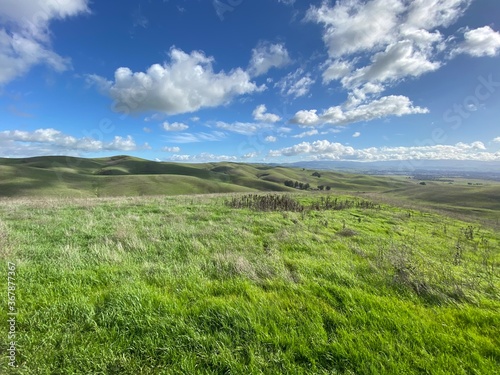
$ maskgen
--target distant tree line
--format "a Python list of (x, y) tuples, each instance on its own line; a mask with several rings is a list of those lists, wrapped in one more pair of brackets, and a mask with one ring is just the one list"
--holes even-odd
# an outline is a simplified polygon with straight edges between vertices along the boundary
[(304, 183), (296, 181), (288, 180), (287, 180), (284, 182), (285, 186), (286, 186), (302, 190), (307, 190), (310, 188), (310, 184), (308, 183)]
[[(296, 189), (305, 190), (311, 189), (311, 187), (309, 183), (305, 183), (297, 181), (290, 180), (286, 180), (284, 183), (285, 186), (291, 187)], [(318, 184), (317, 189), (321, 191), (325, 190), (329, 191), (332, 187), (324, 185), (319, 185)]]

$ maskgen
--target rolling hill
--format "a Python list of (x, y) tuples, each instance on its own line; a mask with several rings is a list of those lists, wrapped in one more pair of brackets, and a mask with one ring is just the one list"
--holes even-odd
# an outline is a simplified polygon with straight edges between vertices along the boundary
[[(227, 162), (194, 164), (158, 162), (123, 155), (110, 157), (90, 159), (60, 156), (51, 156), (15, 159), (0, 158), (0, 198), (27, 197), (39, 197), (50, 198), (173, 195), (270, 191), (296, 192), (300, 190), (285, 185), (286, 180), (309, 184), (311, 192), (317, 190), (318, 186), (330, 187), (333, 192), (347, 192), (353, 194), (376, 195), (379, 199), (398, 204), (416, 205), (420, 208), (438, 209), (464, 216), (473, 216), (498, 225), (500, 206), (500, 183), (494, 181), (470, 182), (460, 179), (426, 181), (424, 186), (421, 181), (402, 176), (380, 176), (263, 164), (251, 164)], [(312, 176), (319, 171), (320, 177)]]
[(54, 156), (19, 159), (0, 159), (0, 196), (6, 197), (23, 196), (81, 197), (102, 196), (170, 195), (200, 193), (215, 193), (255, 191), (296, 191), (296, 189), (285, 186), (284, 181), (291, 180), (310, 184), (312, 188), (322, 185), (337, 189), (356, 191), (379, 191), (383, 189), (392, 189), (403, 188), (409, 184), (402, 180), (332, 172), (321, 172), (321, 178), (312, 176), (313, 170), (263, 165), (222, 162), (218, 163), (188, 164), (157, 162), (126, 156), (121, 156), (93, 159)]

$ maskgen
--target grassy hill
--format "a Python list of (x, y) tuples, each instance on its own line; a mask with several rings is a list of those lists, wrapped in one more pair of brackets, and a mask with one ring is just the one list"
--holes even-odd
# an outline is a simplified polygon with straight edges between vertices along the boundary
[[(93, 159), (46, 157), (22, 159), (0, 159), (0, 270), (5, 276), (14, 271), (15, 289), (16, 370), (8, 366), (9, 356), (0, 356), (0, 373), (20, 374), (350, 374), (494, 374), (500, 366), (499, 315), (500, 305), (499, 250), (500, 184), (482, 181), (419, 181), (400, 176), (385, 177), (322, 171), (317, 178), (314, 170), (235, 163), (212, 163), (198, 164), (160, 163), (124, 156)], [(285, 186), (287, 180), (310, 184), (309, 192)], [(12, 341), (0, 334), (0, 346), (7, 353)], [(0, 278), (0, 289), (8, 291), (8, 276)], [(0, 319), (8, 322), (7, 305), (0, 312)], [(317, 191), (318, 185), (331, 187), (330, 191)]]
[(385, 188), (399, 188), (408, 184), (399, 180), (364, 176), (354, 176), (331, 172), (321, 172), (321, 178), (312, 176), (313, 171), (309, 170), (234, 163), (220, 163), (188, 164), (156, 162), (125, 156), (117, 156), (108, 158), (88, 159), (65, 157), (41, 157), (21, 159), (0, 159), (0, 196), (8, 197), (21, 196), (45, 196), (69, 197), (154, 195), (161, 194), (174, 195), (207, 192), (262, 191), (295, 191), (284, 185), (284, 180), (292, 180), (310, 184), (315, 189), (319, 184), (345, 190), (368, 190), (373, 191)]
[[(65, 374), (496, 374), (500, 365), (500, 277), (500, 237), (497, 231), (444, 216), (329, 192), (313, 194), (304, 193), (238, 194), (206, 196), (38, 199), (20, 198), (0, 200), (0, 288), (7, 294), (8, 266), (15, 283), (16, 370), (9, 367), (7, 354), (0, 357), (0, 374)], [(10, 344), (5, 324), (0, 344), (6, 354)], [(196, 177), (181, 176), (174, 186), (191, 185)], [(7, 302), (0, 311), (0, 319), (7, 323)], [(289, 178), (300, 175), (301, 171), (281, 171)], [(133, 176), (106, 176), (114, 180)], [(245, 166), (243, 174), (255, 167)], [(206, 182), (225, 184), (216, 179)]]
[(500, 206), (500, 183), (489, 181), (479, 185), (475, 183), (470, 185), (465, 181), (448, 182), (428, 181), (423, 186), (417, 181), (399, 176), (386, 177), (344, 173), (332, 171), (319, 171), (320, 177), (312, 176), (315, 170), (264, 165), (222, 162), (218, 163), (190, 164), (157, 162), (126, 156), (116, 156), (103, 158), (90, 159), (67, 157), (40, 157), (20, 159), (0, 159), (0, 197), (92, 197), (168, 195), (270, 191), (296, 192), (299, 190), (285, 186), (284, 181), (289, 180), (310, 184), (312, 190), (320, 186), (329, 186), (334, 192), (348, 192), (352, 194), (367, 194), (395, 204), (405, 204), (442, 210), (464, 217), (472, 216), (498, 227)]

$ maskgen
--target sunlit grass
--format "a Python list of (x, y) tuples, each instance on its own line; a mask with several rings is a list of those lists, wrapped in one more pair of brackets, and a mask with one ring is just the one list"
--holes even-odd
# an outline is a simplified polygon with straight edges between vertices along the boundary
[[(18, 343), (19, 374), (334, 374), (462, 374), (494, 374), (500, 363), (499, 235), (487, 228), (431, 213), (376, 204), (372, 208), (308, 209), (321, 196), (291, 195), (307, 209), (301, 212), (281, 211), (266, 212), (226, 206), (227, 196), (215, 196), (42, 200), (13, 200), (0, 202), (0, 252), (4, 276), (7, 261), (17, 264)], [(0, 357), (1, 369), (7, 369), (7, 356)], [(2, 334), (2, 349), (8, 349), (7, 336)], [(6, 291), (6, 277), (1, 277), (0, 286)], [(6, 307), (0, 311), (0, 318), (6, 321)], [(360, 198), (340, 197), (352, 201)]]

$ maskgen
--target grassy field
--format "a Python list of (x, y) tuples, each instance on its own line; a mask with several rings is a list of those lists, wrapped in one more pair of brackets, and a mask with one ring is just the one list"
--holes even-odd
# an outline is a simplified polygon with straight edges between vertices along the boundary
[[(44, 197), (69, 198), (169, 195), (192, 194), (272, 191), (297, 192), (297, 189), (285, 186), (285, 181), (289, 180), (310, 184), (310, 190), (328, 186), (337, 193), (365, 195), (397, 205), (415, 206), (454, 215), (458, 218), (481, 220), (483, 224), (500, 229), (500, 183), (493, 181), (469, 181), (457, 179), (452, 183), (445, 181), (426, 181), (424, 186), (419, 181), (402, 176), (374, 176), (254, 164), (228, 163), (183, 164), (151, 161), (127, 156), (115, 156), (103, 158), (90, 159), (67, 157), (40, 157), (20, 159), (0, 159), (0, 197), (13, 198), (17, 197), (36, 198)], [(320, 177), (312, 176), (319, 171)]]
[[(0, 310), (4, 333), (1, 337), (0, 373), (20, 374), (432, 374), (496, 374), (500, 365), (500, 233), (471, 220), (467, 222), (430, 212), (384, 204), (374, 196), (372, 200), (332, 193), (280, 193), (247, 196), (243, 193), (205, 196), (35, 199), (12, 198), (0, 200), (0, 286), (6, 295), (8, 261), (16, 266), (16, 370), (8, 367), (7, 302)], [(284, 169), (270, 172), (297, 179), (302, 171)], [(252, 179), (250, 167), (239, 171), (239, 179)], [(348, 183), (356, 186), (373, 177), (362, 177)], [(387, 186), (374, 186), (381, 198)], [(385, 184), (411, 184), (386, 179)], [(216, 178), (217, 184), (230, 184)]]

